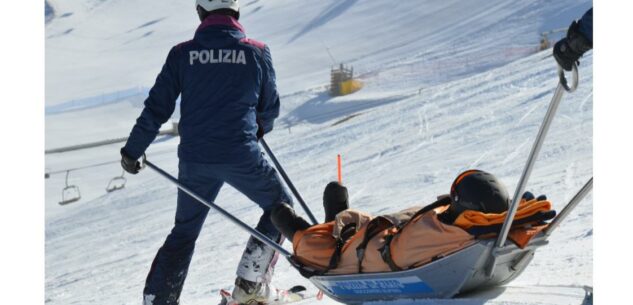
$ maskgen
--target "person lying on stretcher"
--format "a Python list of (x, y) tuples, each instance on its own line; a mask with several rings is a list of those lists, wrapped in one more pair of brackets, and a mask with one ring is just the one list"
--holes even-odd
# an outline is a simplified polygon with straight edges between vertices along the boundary
[[(439, 196), (437, 201), (424, 207), (415, 206), (393, 214), (375, 217), (349, 208), (347, 188), (336, 182), (329, 183), (324, 190), (323, 201), (325, 212), (325, 223), (312, 226), (304, 219), (297, 215), (289, 205), (280, 205), (271, 212), (271, 220), (278, 230), (293, 243), (295, 260), (320, 274), (346, 274), (396, 271), (417, 267), (455, 252), (475, 243), (477, 239), (494, 237), (501, 229), (510, 201), (507, 190), (492, 174), (478, 170), (469, 170), (459, 175), (453, 182), (449, 195)], [(523, 248), (535, 234), (546, 226), (545, 221), (553, 218), (556, 214), (545, 196), (534, 197), (531, 192), (526, 192), (518, 209), (509, 238)]]

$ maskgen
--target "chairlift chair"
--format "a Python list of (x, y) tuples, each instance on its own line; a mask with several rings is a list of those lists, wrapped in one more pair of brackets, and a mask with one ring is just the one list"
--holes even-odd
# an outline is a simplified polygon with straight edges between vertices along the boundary
[(58, 203), (61, 205), (66, 205), (80, 200), (81, 198), (79, 187), (75, 185), (70, 185), (68, 184), (68, 180), (70, 172), (70, 170), (66, 172), (65, 185), (65, 186), (62, 191), (62, 200)]
[(106, 191), (109, 193), (125, 188), (126, 182), (127, 184), (127, 180), (124, 176), (126, 171), (122, 171), (122, 174), (111, 179), (106, 188)]

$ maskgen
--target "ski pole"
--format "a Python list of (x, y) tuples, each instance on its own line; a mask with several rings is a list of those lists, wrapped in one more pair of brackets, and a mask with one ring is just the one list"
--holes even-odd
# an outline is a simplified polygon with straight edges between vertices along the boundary
[(265, 138), (261, 138), (260, 141), (264, 149), (271, 159), (275, 165), (280, 174), (283, 178), (287, 185), (291, 190), (314, 225), (318, 224), (318, 222), (313, 214), (305, 202), (302, 198), (297, 190), (277, 159), (264, 139)]
[(592, 189), (593, 185), (593, 176), (578, 192), (563, 209), (559, 214), (549, 225), (544, 231), (544, 236), (548, 237), (555, 231), (560, 224), (582, 200)]
[(503, 248), (513, 221), (519, 206), (520, 200), (532, 171), (535, 162), (537, 158), (545, 138), (559, 105), (565, 91), (570, 92), (575, 91), (578, 85), (578, 75), (577, 64), (572, 65), (572, 83), (571, 88), (568, 84), (563, 69), (558, 65), (559, 84), (556, 89), (533, 145), (515, 191), (511, 205), (508, 211), (501, 230), (491, 253), (491, 259), (488, 266), (487, 275), (492, 275), (494, 271), (494, 266), (496, 262), (496, 255), (499, 250)]
[(175, 185), (181, 190), (202, 204), (218, 212), (259, 240), (288, 258), (289, 258), (293, 255), (282, 247), (260, 232), (252, 228), (219, 206), (211, 202), (206, 200), (182, 184), (175, 178), (148, 160), (144, 159), (143, 164), (152, 169)]

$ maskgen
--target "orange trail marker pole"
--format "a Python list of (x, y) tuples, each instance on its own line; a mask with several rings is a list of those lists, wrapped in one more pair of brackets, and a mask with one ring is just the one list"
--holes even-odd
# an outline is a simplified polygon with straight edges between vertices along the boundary
[(338, 154), (337, 157), (337, 165), (338, 181), (341, 185), (342, 183), (342, 159), (340, 154)]

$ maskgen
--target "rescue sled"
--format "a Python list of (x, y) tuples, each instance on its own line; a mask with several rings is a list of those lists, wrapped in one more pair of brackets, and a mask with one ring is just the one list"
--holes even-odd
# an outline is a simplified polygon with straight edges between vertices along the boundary
[(347, 304), (357, 304), (370, 301), (405, 299), (450, 298), (460, 293), (488, 287), (504, 285), (519, 276), (531, 262), (537, 249), (548, 244), (548, 237), (591, 190), (593, 185), (592, 177), (548, 226), (529, 241), (525, 247), (521, 248), (507, 239), (510, 228), (535, 161), (564, 92), (573, 92), (578, 86), (578, 72), (575, 65), (572, 70), (573, 78), (572, 87), (568, 86), (563, 70), (559, 67), (558, 73), (560, 81), (533, 146), (502, 228), (497, 238), (482, 240), (459, 251), (416, 268), (402, 271), (340, 275), (313, 276), (308, 279), (332, 299)]
[[(328, 296), (337, 301), (347, 304), (357, 304), (370, 301), (405, 299), (450, 298), (460, 293), (493, 286), (498, 286), (508, 283), (520, 275), (530, 263), (537, 249), (548, 244), (548, 238), (560, 224), (591, 190), (593, 185), (593, 177), (588, 181), (546, 228), (531, 238), (522, 248), (507, 239), (519, 205), (520, 200), (545, 137), (564, 92), (573, 92), (578, 84), (578, 72), (575, 64), (572, 70), (573, 78), (572, 87), (568, 86), (563, 70), (559, 67), (559, 83), (529, 156), (501, 230), (496, 237), (480, 240), (458, 251), (415, 268), (402, 271), (340, 275), (313, 275), (293, 257), (293, 254), (212, 202), (207, 201), (177, 181), (178, 180), (147, 160), (142, 162), (173, 183), (181, 190), (205, 205), (216, 210), (256, 238), (285, 256), (295, 268)], [(315, 225), (316, 220), (264, 140), (261, 138), (261, 143), (289, 187)]]
[(458, 294), (487, 287), (500, 286), (510, 282), (521, 274), (532, 260), (537, 249), (548, 244), (548, 237), (577, 205), (591, 189), (593, 180), (589, 181), (546, 229), (530, 240), (526, 247), (520, 248), (513, 242), (507, 240), (501, 248), (496, 247), (496, 239), (481, 240), (457, 252), (422, 266), (410, 270), (380, 273), (369, 273), (346, 275), (337, 275), (315, 276), (308, 278), (312, 283), (334, 300), (347, 304), (355, 304), (371, 301), (403, 299), (450, 298)]

